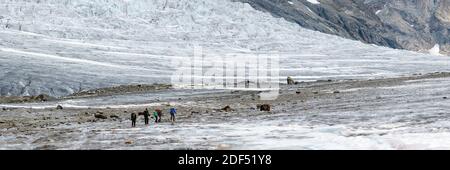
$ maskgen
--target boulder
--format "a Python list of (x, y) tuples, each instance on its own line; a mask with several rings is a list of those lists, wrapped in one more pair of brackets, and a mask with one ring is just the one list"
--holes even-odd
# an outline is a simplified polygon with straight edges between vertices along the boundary
[(287, 84), (290, 85), (296, 84), (295, 83), (295, 82), (293, 78), (289, 76), (288, 78), (287, 76)]
[(57, 105), (56, 109), (58, 110), (62, 110), (64, 108), (60, 105)]
[(52, 98), (51, 97), (45, 94), (41, 94), (37, 96), (35, 96), (34, 95), (33, 100), (40, 101), (45, 102), (43, 101), (48, 101)]
[(95, 114), (94, 113), (94, 117), (98, 119), (106, 119), (108, 118), (104, 115), (102, 114), (104, 113), (98, 112)]
[(267, 104), (263, 104), (261, 105), (257, 105), (257, 108), (261, 111), (271, 111), (271, 105)]
[(233, 109), (229, 106), (228, 105), (221, 109), (222, 111), (229, 112), (233, 111)]
[(119, 116), (115, 115), (110, 115), (110, 118), (117, 118), (118, 120)]

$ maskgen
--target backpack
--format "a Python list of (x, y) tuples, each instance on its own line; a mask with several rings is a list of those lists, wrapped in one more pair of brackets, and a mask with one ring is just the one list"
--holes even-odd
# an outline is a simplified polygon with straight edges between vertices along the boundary
[(175, 108), (171, 108), (170, 110), (170, 114), (176, 114), (176, 109)]

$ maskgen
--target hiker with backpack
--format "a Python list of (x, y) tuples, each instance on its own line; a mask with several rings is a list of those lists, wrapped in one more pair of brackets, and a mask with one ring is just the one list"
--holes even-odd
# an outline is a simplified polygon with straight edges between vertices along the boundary
[(177, 113), (175, 108), (170, 108), (169, 112), (171, 117), (170, 118), (170, 119), (172, 123), (175, 122), (175, 118), (176, 114)]
[(155, 111), (157, 114), (157, 122), (161, 122), (162, 114), (162, 110), (158, 109), (157, 109)]
[(136, 123), (137, 115), (135, 113), (131, 113), (131, 115), (132, 127), (136, 127)]
[(144, 112), (143, 112), (145, 124), (146, 125), (150, 124), (149, 123), (149, 118), (150, 114), (147, 108), (146, 108)]
[(153, 113), (153, 116), (155, 120), (155, 123), (158, 123), (159, 118), (158, 114), (159, 115), (156, 109)]

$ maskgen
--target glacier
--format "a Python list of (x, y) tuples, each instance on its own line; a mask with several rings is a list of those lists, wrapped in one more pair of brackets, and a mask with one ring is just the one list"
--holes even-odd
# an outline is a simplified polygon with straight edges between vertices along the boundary
[[(131, 84), (170, 83), (170, 76), (176, 68), (171, 65), (171, 59), (184, 60), (193, 55), (194, 46), (201, 46), (208, 60), (231, 53), (244, 54), (275, 54), (280, 56), (281, 73), (279, 78), (285, 80), (286, 76), (291, 76), (299, 81), (334, 80), (387, 78), (429, 73), (450, 71), (448, 57), (387, 48), (363, 43), (305, 29), (295, 24), (254, 9), (249, 4), (225, 0), (0, 0), (0, 96), (25, 96), (45, 93), (56, 97), (65, 96), (83, 90)], [(59, 149), (168, 149), (185, 148), (216, 149), (221, 145), (229, 145), (231, 149), (449, 149), (450, 141), (448, 109), (450, 104), (441, 97), (450, 95), (449, 77), (406, 81), (392, 85), (349, 89), (352, 93), (340, 92), (344, 96), (339, 100), (332, 98), (314, 98), (296, 105), (288, 102), (289, 107), (275, 106), (276, 113), (251, 117), (226, 117), (226, 121), (216, 121), (214, 115), (199, 119), (195, 122), (186, 122), (174, 125), (160, 124), (147, 128), (129, 128), (128, 122), (71, 123), (52, 126), (48, 129), (38, 127), (24, 133), (15, 134), (16, 128), (0, 129), (0, 149), (36, 149), (43, 145), (52, 145)], [(68, 109), (61, 111), (48, 111), (53, 116), (64, 117), (80, 113), (69, 109), (95, 109), (148, 107), (167, 104), (159, 101), (176, 101), (180, 98), (192, 99), (198, 96), (216, 96), (216, 92), (202, 91), (188, 92), (180, 90), (147, 94), (132, 94), (61, 100), (39, 103), (0, 104), (1, 107), (18, 109), (23, 112), (5, 111), (0, 114), (0, 119), (35, 117), (48, 116), (45, 109), (52, 109), (59, 104)], [(123, 142), (129, 139), (136, 139), (137, 143), (131, 146)], [(173, 104), (192, 106), (192, 101)], [(296, 93), (289, 88), (286, 93)]]
[(170, 83), (169, 77), (175, 68), (169, 64), (172, 59), (182, 59), (192, 55), (194, 46), (201, 46), (206, 56), (224, 56), (230, 53), (253, 54), (276, 54), (280, 56), (281, 78), (291, 76), (300, 81), (308, 81), (326, 79), (365, 79), (387, 77), (439, 71), (449, 71), (448, 57), (437, 56), (381, 47), (350, 40), (305, 29), (295, 24), (254, 9), (249, 4), (224, 0), (48, 0), (14, 1), (2, 0), (0, 7), (0, 96), (23, 96), (43, 94), (59, 97), (83, 90), (129, 84)]

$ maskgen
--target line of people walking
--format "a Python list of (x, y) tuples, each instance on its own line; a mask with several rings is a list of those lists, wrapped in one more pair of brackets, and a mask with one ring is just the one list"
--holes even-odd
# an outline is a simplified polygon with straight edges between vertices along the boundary
[[(131, 115), (132, 127), (136, 127), (136, 123), (138, 115), (143, 115), (144, 117), (144, 121), (145, 125), (147, 125), (149, 124), (150, 114), (149, 110), (146, 108), (144, 112), (141, 112), (137, 114), (133, 112)], [(155, 123), (157, 123), (161, 122), (163, 114), (162, 110), (160, 109), (155, 109), (155, 110), (152, 117), (155, 121)], [(170, 119), (171, 122), (174, 123), (177, 112), (176, 108), (173, 107), (169, 109)]]

